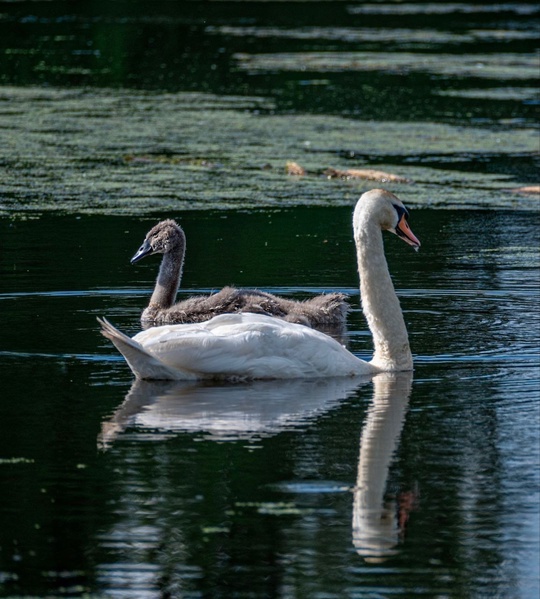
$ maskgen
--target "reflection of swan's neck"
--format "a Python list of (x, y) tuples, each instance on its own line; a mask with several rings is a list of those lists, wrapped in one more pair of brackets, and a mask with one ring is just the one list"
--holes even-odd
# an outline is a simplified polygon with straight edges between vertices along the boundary
[(374, 397), (362, 432), (357, 481), (354, 495), (353, 518), (353, 542), (359, 554), (368, 557), (391, 555), (397, 543), (398, 531), (395, 515), (391, 510), (385, 509), (383, 503), (389, 467), (400, 437), (412, 381), (412, 372), (402, 373), (381, 373), (374, 378)]
[(374, 355), (371, 363), (385, 371), (412, 369), (412, 361), (407, 332), (400, 305), (389, 272), (384, 252), (381, 227), (369, 219), (369, 212), (359, 214), (359, 219), (355, 221), (355, 238), (360, 279), (360, 292), (363, 310), (374, 341)]
[(170, 307), (174, 304), (181, 279), (184, 257), (184, 250), (181, 246), (178, 250), (165, 253), (163, 256), (155, 286), (150, 302), (150, 308), (166, 309)]

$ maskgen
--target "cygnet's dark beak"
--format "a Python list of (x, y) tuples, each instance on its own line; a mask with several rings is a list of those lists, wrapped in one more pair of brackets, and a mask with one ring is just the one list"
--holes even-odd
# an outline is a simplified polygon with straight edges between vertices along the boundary
[(136, 253), (131, 260), (131, 265), (136, 263), (145, 257), (153, 253), (153, 249), (151, 245), (148, 240), (145, 240), (142, 245)]

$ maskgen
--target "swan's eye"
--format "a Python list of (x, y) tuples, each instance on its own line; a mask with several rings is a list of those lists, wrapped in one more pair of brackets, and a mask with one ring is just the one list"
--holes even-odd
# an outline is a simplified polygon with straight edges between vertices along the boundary
[(395, 209), (398, 215), (398, 222), (404, 217), (407, 222), (409, 219), (409, 213), (406, 208), (403, 207), (395, 204), (392, 205)]

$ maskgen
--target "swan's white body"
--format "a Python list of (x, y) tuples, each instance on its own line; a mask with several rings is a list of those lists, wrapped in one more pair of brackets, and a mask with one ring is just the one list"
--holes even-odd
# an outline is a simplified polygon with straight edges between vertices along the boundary
[(360, 287), (363, 309), (373, 336), (375, 349), (374, 358), (369, 362), (361, 361), (331, 337), (304, 326), (261, 314), (241, 313), (221, 315), (203, 323), (162, 326), (149, 329), (138, 334), (132, 339), (117, 330), (109, 322), (100, 320), (103, 335), (110, 339), (125, 358), (134, 374), (141, 379), (191, 380), (202, 379), (281, 379), (368, 375), (384, 371), (412, 370), (412, 357), (409, 346), (407, 332), (385, 259), (382, 237), (383, 229), (399, 234), (406, 242), (418, 248), (420, 243), (408, 227), (406, 220), (408, 214), (400, 200), (392, 194), (383, 190), (372, 190), (361, 197), (355, 209), (353, 223), (360, 278)]
[(180, 325), (167, 325), (144, 330), (130, 339), (105, 321), (101, 321), (103, 333), (111, 340), (126, 359), (136, 377), (147, 380), (244, 379), (283, 379), (362, 375), (377, 372), (376, 368), (353, 355), (334, 339), (314, 329), (266, 315), (246, 313), (223, 314), (203, 323)]

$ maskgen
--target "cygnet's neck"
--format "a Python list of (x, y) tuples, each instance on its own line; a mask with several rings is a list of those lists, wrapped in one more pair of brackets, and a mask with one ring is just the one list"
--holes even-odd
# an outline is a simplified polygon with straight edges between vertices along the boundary
[(181, 281), (184, 259), (185, 247), (182, 243), (177, 249), (163, 255), (158, 275), (153, 293), (150, 300), (149, 308), (166, 309), (170, 308), (175, 302), (176, 296)]
[(369, 219), (369, 213), (360, 215), (355, 225), (355, 238), (360, 279), (360, 292), (363, 311), (374, 340), (374, 355), (370, 364), (385, 371), (400, 370), (412, 370), (413, 366), (407, 332), (400, 305), (390, 276), (384, 251), (382, 230), (377, 223)]

